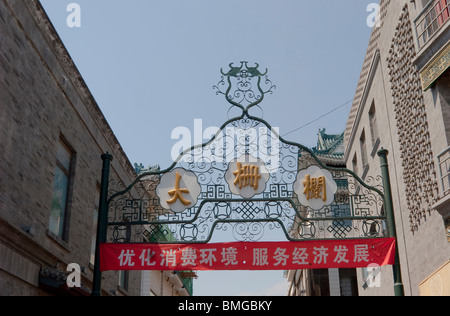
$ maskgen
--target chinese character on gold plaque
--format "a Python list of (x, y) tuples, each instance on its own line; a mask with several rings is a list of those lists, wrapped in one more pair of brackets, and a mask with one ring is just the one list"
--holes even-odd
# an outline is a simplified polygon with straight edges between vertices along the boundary
[(244, 198), (249, 199), (261, 193), (266, 189), (266, 185), (269, 180), (270, 175), (264, 162), (260, 158), (256, 158), (250, 155), (243, 155), (236, 159), (235, 159), (229, 163), (228, 168), (225, 174), (225, 179), (232, 194), (238, 195)]
[(164, 209), (169, 210), (175, 213), (180, 213), (191, 207), (195, 206), (197, 204), (198, 198), (201, 192), (201, 187), (195, 174), (182, 168), (178, 168), (166, 173), (160, 178), (160, 182), (156, 188), (156, 194), (158, 197), (161, 205)]
[(306, 175), (305, 178), (303, 182), (304, 188), (303, 194), (305, 194), (307, 199), (307, 200), (316, 199), (321, 199), (325, 202), (327, 200), (326, 191), (326, 181), (324, 176), (313, 178), (312, 179), (310, 175)]
[(180, 188), (180, 181), (182, 177), (181, 176), (178, 172), (176, 172), (175, 189), (168, 191), (169, 195), (173, 198), (172, 199), (165, 201), (169, 204), (174, 204), (178, 199), (180, 200), (182, 204), (186, 206), (191, 204), (191, 202), (186, 199), (181, 195), (184, 193), (190, 193), (188, 189), (186, 188)]
[(242, 189), (244, 187), (249, 187), (247, 186), (253, 187), (256, 192), (258, 189), (258, 183), (260, 178), (261, 180), (261, 176), (259, 172), (259, 167), (254, 165), (245, 165), (243, 166), (241, 162), (237, 162), (237, 166), (238, 170), (232, 173), (236, 176), (234, 183), (235, 186), (239, 186), (239, 189)]
[(325, 206), (331, 205), (334, 201), (337, 190), (337, 184), (332, 173), (328, 170), (315, 165), (310, 165), (308, 168), (300, 170), (297, 175), (293, 188), (295, 193), (296, 194), (301, 205), (308, 207), (314, 210), (320, 210)]

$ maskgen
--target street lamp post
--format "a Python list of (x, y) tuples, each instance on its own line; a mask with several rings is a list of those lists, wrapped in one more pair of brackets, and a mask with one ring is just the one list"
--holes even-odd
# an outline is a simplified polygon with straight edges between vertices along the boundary
[(386, 217), (387, 226), (389, 237), (395, 238), (396, 247), (395, 248), (395, 263), (393, 267), (394, 281), (394, 292), (395, 296), (404, 296), (404, 287), (402, 281), (401, 271), (399, 259), (399, 255), (396, 229), (394, 213), (393, 206), (392, 195), (389, 172), (388, 162), (387, 160), (388, 150), (381, 148), (381, 150), (377, 153), (380, 158), (380, 164), (383, 181), (384, 193), (384, 202)]
[(107, 205), (108, 189), (110, 169), (110, 165), (113, 158), (112, 154), (106, 153), (101, 156), (103, 162), (101, 183), (99, 205), (99, 210), (97, 227), (97, 231), (95, 257), (94, 270), (93, 281), (92, 296), (101, 296), (101, 282), (102, 274), (100, 270), (100, 244), (106, 243), (107, 227), (108, 212)]

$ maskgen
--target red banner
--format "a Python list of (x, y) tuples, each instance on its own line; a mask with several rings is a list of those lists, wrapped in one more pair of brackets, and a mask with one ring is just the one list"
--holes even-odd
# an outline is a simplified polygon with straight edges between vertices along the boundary
[(166, 270), (173, 271), (194, 270), (198, 271), (207, 270), (285, 270), (308, 269), (337, 268), (355, 268), (366, 267), (371, 264), (384, 265), (393, 265), (395, 260), (395, 238), (385, 238), (381, 239), (337, 240), (289, 242), (244, 242), (205, 244), (100, 244), (100, 271), (117, 270)]

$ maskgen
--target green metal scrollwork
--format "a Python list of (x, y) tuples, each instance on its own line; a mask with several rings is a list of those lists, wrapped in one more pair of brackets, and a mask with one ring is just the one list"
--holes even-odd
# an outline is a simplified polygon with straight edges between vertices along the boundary
[[(234, 67), (232, 62), (229, 66), (230, 70), (226, 73), (221, 68), (222, 79), (218, 84), (213, 87), (217, 91), (216, 94), (223, 94), (229, 103), (241, 109), (245, 115), (253, 107), (259, 104), (263, 101), (265, 94), (272, 93), (276, 87), (267, 77), (268, 70), (266, 69), (264, 73), (259, 72), (259, 64), (256, 62), (254, 67), (249, 67), (247, 61), (242, 61), (240, 67)], [(222, 91), (220, 87), (225, 85), (225, 78), (226, 78), (228, 85), (225, 91)], [(264, 83), (264, 89), (260, 86)], [(263, 76), (265, 80), (262, 82)]]
[[(163, 243), (206, 243), (210, 241), (215, 230), (231, 231), (237, 241), (255, 241), (261, 239), (266, 230), (281, 229), (288, 240), (385, 237), (385, 215), (383, 209), (384, 196), (380, 189), (364, 182), (352, 170), (325, 166), (310, 149), (298, 143), (284, 140), (266, 120), (249, 115), (248, 110), (262, 101), (265, 94), (271, 93), (275, 87), (267, 77), (268, 71), (260, 72), (258, 64), (250, 68), (247, 62), (241, 62), (241, 67), (234, 67), (232, 63), (228, 72), (221, 71), (222, 79), (214, 89), (223, 94), (228, 102), (242, 110), (242, 114), (225, 122), (209, 142), (186, 149), (169, 168), (162, 170), (157, 168), (144, 170), (141, 166), (138, 170), (142, 171), (129, 186), (111, 191), (108, 201), (108, 222), (112, 242), (155, 242), (155, 235), (165, 236)], [(299, 169), (299, 158), (309, 155), (316, 165), (333, 173), (340, 188), (332, 203), (317, 210), (301, 205), (293, 189)], [(181, 212), (175, 213), (163, 208), (155, 191), (161, 177), (177, 168), (188, 170), (196, 174), (201, 190), (198, 202)], [(270, 175), (263, 191), (250, 199), (234, 194), (225, 180), (230, 161), (242, 155), (254, 156), (264, 160)], [(225, 88), (225, 77), (228, 84), (224, 92), (218, 87)], [(265, 88), (260, 88), (263, 76)], [(130, 233), (129, 227), (134, 227)]]

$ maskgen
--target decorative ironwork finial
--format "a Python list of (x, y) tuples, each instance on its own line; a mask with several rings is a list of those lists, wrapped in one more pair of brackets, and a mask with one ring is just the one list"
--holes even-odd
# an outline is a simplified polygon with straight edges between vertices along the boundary
[(231, 104), (242, 109), (243, 113), (247, 113), (249, 109), (261, 103), (264, 99), (264, 95), (270, 93), (271, 95), (276, 87), (267, 77), (268, 70), (266, 69), (263, 73), (259, 69), (259, 64), (257, 63), (252, 67), (249, 66), (247, 61), (242, 61), (240, 67), (235, 67), (234, 63), (230, 63), (228, 72), (224, 73), (223, 69), (220, 70), (222, 75), (221, 80), (218, 84), (212, 87), (216, 90), (216, 95), (221, 94), (225, 95), (226, 100)]

